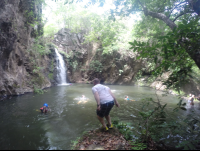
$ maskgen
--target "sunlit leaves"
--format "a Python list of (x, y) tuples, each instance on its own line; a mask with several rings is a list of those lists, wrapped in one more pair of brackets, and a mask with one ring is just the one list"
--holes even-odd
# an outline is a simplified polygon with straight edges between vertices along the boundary
[(158, 75), (163, 73), (164, 72), (171, 71), (172, 73), (168, 80), (163, 84), (165, 84), (169, 87), (173, 86), (175, 88), (181, 87), (180, 86), (178, 82), (183, 82), (187, 80), (188, 76), (188, 74), (192, 72), (191, 68), (194, 64), (192, 56), (195, 55), (195, 50), (199, 48), (199, 44), (198, 39), (200, 39), (200, 30), (197, 25), (197, 20), (193, 20), (189, 22), (187, 20), (183, 20), (183, 22), (179, 24), (177, 28), (176, 27), (173, 31), (169, 31), (162, 35), (158, 36), (154, 36), (152, 41), (152, 38), (144, 42), (138, 41), (131, 42), (129, 43), (132, 47), (133, 51), (135, 51), (139, 52), (140, 57), (145, 58), (149, 58), (155, 61), (155, 63), (158, 63), (160, 57), (161, 61), (162, 60), (159, 64), (159, 65), (153, 73), (153, 74)]

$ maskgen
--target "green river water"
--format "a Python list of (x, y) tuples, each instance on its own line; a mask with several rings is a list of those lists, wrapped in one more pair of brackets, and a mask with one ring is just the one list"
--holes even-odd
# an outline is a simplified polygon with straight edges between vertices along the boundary
[[(47, 89), (44, 94), (38, 94), (30, 93), (0, 102), (0, 141), (0, 149), (23, 149), (21, 150), (30, 149), (38, 149), (36, 150), (45, 149), (49, 150), (58, 149), (70, 149), (71, 141), (80, 136), (83, 132), (100, 127), (99, 123), (96, 117), (96, 102), (91, 91), (92, 85), (88, 84), (74, 84), (70, 86), (57, 86)], [(136, 127), (138, 118), (138, 112), (141, 107), (141, 100), (145, 98), (156, 98), (155, 94), (155, 90), (147, 87), (125, 86), (111, 85), (109, 86), (116, 97), (121, 106), (120, 108), (114, 107), (110, 113), (111, 117), (117, 118), (124, 122), (131, 123), (132, 127)], [(162, 96), (163, 92), (157, 92), (158, 96), (163, 104), (168, 102), (167, 109), (173, 109), (176, 105), (179, 99), (172, 95)], [(48, 103), (52, 111), (47, 114), (41, 114), (39, 110), (44, 103)], [(80, 103), (79, 98), (84, 94), (89, 100), (85, 103)], [(128, 95), (130, 99), (133, 99), (137, 101), (123, 101), (125, 95)], [(199, 103), (196, 102), (194, 108), (199, 111)], [(179, 113), (180, 116), (185, 116), (188, 111)], [(187, 104), (187, 108), (191, 108), (189, 104)]]

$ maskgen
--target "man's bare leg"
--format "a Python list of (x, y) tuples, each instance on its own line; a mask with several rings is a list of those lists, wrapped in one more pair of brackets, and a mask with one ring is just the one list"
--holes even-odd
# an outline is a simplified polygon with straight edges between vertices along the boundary
[(98, 116), (97, 117), (104, 128), (106, 127), (104, 120), (104, 119)]
[(111, 120), (110, 115), (106, 116), (105, 117), (108, 123), (108, 125), (111, 125)]

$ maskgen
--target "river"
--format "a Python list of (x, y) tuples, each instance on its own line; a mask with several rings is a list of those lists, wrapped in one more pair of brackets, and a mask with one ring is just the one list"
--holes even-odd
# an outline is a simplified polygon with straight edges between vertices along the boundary
[[(42, 94), (29, 93), (21, 96), (14, 97), (10, 99), (0, 102), (0, 141), (0, 149), (31, 150), (29, 149), (40, 150), (52, 150), (57, 149), (61, 150), (70, 149), (71, 141), (80, 136), (83, 132), (100, 127), (100, 126), (95, 114), (96, 104), (91, 89), (93, 85), (87, 84), (73, 84), (71, 85), (56, 86), (45, 90), (46, 92)], [(140, 111), (142, 99), (147, 98), (156, 98), (155, 90), (147, 87), (127, 86), (111, 85), (109, 86), (116, 97), (121, 106), (120, 108), (114, 107), (110, 114), (113, 119), (117, 118), (121, 121), (125, 122), (132, 123), (132, 127), (135, 127), (138, 119), (138, 111)], [(167, 109), (173, 109), (177, 104), (179, 99), (172, 95), (162, 96), (165, 93), (160, 91), (157, 94), (163, 104), (167, 103)], [(51, 111), (46, 114), (41, 114), (39, 110), (45, 102), (51, 107)], [(87, 102), (80, 102), (79, 98), (84, 94), (88, 100)], [(136, 101), (123, 101), (126, 94), (131, 99)], [(199, 112), (199, 103), (195, 103), (195, 107)], [(182, 111), (180, 115), (184, 116), (187, 112), (182, 115)], [(186, 108), (190, 108), (189, 104)]]

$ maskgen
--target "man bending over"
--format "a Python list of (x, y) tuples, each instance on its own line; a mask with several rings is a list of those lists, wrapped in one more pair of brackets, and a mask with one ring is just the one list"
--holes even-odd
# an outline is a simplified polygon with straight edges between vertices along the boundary
[[(113, 128), (113, 124), (112, 126), (110, 115), (109, 116), (110, 111), (114, 105), (114, 102), (117, 107), (121, 107), (120, 106), (117, 101), (110, 89), (109, 87), (100, 84), (100, 83), (99, 79), (95, 78), (93, 81), (94, 86), (92, 87), (92, 91), (94, 95), (95, 99), (97, 103), (97, 117), (101, 123), (105, 131), (109, 130), (107, 129), (109, 128)], [(103, 118), (105, 115), (106, 121), (107, 119), (108, 124), (106, 125)]]

